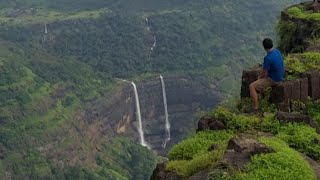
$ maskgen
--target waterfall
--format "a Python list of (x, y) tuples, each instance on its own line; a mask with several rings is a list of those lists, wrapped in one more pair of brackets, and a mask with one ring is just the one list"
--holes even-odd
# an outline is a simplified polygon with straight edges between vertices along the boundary
[(45, 24), (45, 34), (48, 34), (47, 24)]
[(160, 75), (160, 79), (162, 87), (163, 100), (165, 113), (165, 127), (166, 137), (165, 141), (162, 146), (164, 150), (166, 147), (167, 143), (171, 140), (170, 125), (168, 114), (167, 100), (166, 93), (165, 85), (164, 80), (162, 75)]
[(140, 105), (138, 93), (136, 85), (134, 82), (131, 82), (133, 86), (134, 90), (136, 106), (136, 117), (138, 121), (138, 130), (140, 138), (140, 144), (143, 146), (148, 147), (146, 148), (151, 149), (149, 145), (145, 142), (143, 129), (142, 124), (141, 113), (140, 109)]
[(151, 48), (150, 49), (152, 52), (156, 46), (157, 41), (156, 40), (156, 36), (154, 36), (153, 40), (154, 38), (154, 42)]

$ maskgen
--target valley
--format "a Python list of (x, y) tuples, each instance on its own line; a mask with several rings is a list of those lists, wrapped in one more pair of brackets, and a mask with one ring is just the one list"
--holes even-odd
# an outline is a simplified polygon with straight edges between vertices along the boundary
[[(260, 40), (267, 36), (275, 37), (275, 27), (279, 13), (285, 7), (295, 2), (287, 0), (263, 2), (256, 0), (233, 2), (218, 0), (214, 1), (174, 0), (155, 1), (139, 0), (131, 1), (99, 0), (87, 1), (39, 0), (17, 1), (0, 0), (0, 179), (148, 179), (160, 156), (166, 156), (171, 147), (186, 137), (195, 133), (197, 113), (211, 109), (227, 98), (238, 92), (240, 87), (241, 69), (261, 61), (263, 54)], [(130, 82), (135, 83), (140, 103), (141, 124), (137, 115), (137, 99), (133, 86)], [(145, 141), (152, 151), (140, 145), (141, 133), (144, 133)], [(129, 82), (118, 80), (125, 79)]]

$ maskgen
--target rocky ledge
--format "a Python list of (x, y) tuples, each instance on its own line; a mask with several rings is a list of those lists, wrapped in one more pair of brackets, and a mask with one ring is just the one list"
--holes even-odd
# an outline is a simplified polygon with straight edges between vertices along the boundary
[[(307, 102), (309, 96), (312, 100), (316, 100), (320, 98), (320, 72), (316, 70), (309, 70), (308, 72), (302, 73), (295, 79), (290, 80), (286, 80), (272, 87), (270, 98), (270, 102), (276, 104), (278, 108), (282, 111), (290, 111), (291, 107), (292, 107), (294, 102), (303, 102), (303, 103)], [(257, 80), (262, 69), (259, 67), (257, 68), (250, 68), (243, 70), (242, 77), (241, 98), (250, 98), (249, 86), (251, 83)], [(287, 75), (289, 74), (287, 70)]]

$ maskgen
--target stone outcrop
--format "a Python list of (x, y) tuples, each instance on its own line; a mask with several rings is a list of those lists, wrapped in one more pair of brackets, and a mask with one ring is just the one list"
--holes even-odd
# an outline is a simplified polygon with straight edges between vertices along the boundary
[(313, 99), (318, 99), (320, 96), (320, 75), (319, 71), (315, 70), (311, 70), (306, 72), (301, 76), (309, 78), (308, 79), (308, 95)]
[(309, 87), (308, 78), (301, 78), (297, 79), (288, 81), (285, 81), (273, 87), (272, 88), (270, 99), (271, 102), (277, 104), (280, 110), (285, 111), (289, 111), (290, 108), (293, 102), (298, 101), (302, 102), (306, 102), (309, 95)]
[(233, 138), (229, 141), (228, 146), (222, 161), (225, 162), (230, 165), (237, 169), (242, 169), (244, 168), (246, 164), (250, 162), (250, 157), (258, 154), (271, 153), (273, 152), (273, 150), (265, 145), (252, 138), (244, 136), (240, 136)]
[[(319, 8), (319, 5), (313, 6), (312, 2), (308, 1), (309, 2), (303, 2), (297, 5), (294, 5), (289, 7), (283, 11), (281, 13), (281, 21), (284, 22), (294, 23), (295, 24), (295, 28), (294, 33), (289, 35), (291, 39), (290, 41), (285, 43), (285, 47), (280, 47), (281, 49), (287, 53), (294, 52), (302, 52), (309, 49), (308, 48), (313, 44), (309, 41), (315, 37), (319, 36), (320, 31), (316, 30), (319, 24), (319, 22), (311, 19), (310, 18), (306, 18), (290, 15), (287, 10), (290, 8), (295, 7), (300, 5), (305, 7), (306, 10), (315, 11)], [(280, 34), (281, 38), (284, 34)]]
[(320, 1), (316, 0), (314, 0), (312, 7), (312, 10), (315, 12), (320, 12)]
[[(289, 111), (292, 106), (292, 102), (306, 102), (309, 96), (312, 100), (320, 99), (320, 75), (319, 71), (315, 70), (310, 70), (301, 74), (299, 78), (282, 82), (272, 87), (270, 98), (270, 101), (278, 106), (281, 111)], [(253, 82), (258, 79), (258, 77), (260, 70), (256, 68), (251, 68), (243, 70), (242, 84), (241, 89), (241, 98), (245, 98), (250, 97), (249, 90), (249, 85)]]
[(304, 123), (310, 126), (311, 127), (315, 128), (319, 133), (319, 129), (320, 130), (318, 125), (313, 119), (306, 115), (303, 115), (295, 113), (279, 112), (276, 114), (276, 118), (281, 122), (290, 123)]
[(207, 116), (205, 116), (201, 118), (198, 123), (198, 127), (197, 131), (210, 130), (222, 130), (227, 129), (227, 127), (223, 121), (223, 120)]
[[(221, 161), (221, 163), (226, 165), (231, 166), (235, 169), (242, 169), (250, 162), (250, 158), (255, 155), (275, 152), (272, 149), (252, 138), (246, 135), (239, 135), (238, 137), (234, 137), (229, 141), (227, 149)], [(161, 163), (157, 165), (157, 166), (152, 175), (150, 179), (153, 180), (178, 180), (183, 179), (177, 175), (174, 171), (166, 171), (166, 163)], [(198, 172), (188, 179), (190, 180), (207, 179), (209, 174), (209, 169)], [(213, 150), (217, 148), (217, 145), (213, 144), (208, 150)]]

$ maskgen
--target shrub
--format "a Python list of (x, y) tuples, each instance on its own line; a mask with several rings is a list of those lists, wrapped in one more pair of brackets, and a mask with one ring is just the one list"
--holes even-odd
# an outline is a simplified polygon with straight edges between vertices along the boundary
[(258, 117), (248, 115), (238, 114), (234, 113), (227, 109), (223, 107), (218, 107), (215, 111), (211, 112), (211, 116), (215, 117), (216, 118), (223, 119), (226, 124), (227, 124), (228, 128), (234, 130), (238, 131), (243, 132), (247, 130), (252, 129), (259, 124), (260, 121)]
[[(208, 131), (204, 132), (200, 132), (196, 135), (190, 138), (183, 141), (175, 146), (169, 153), (169, 157), (170, 161), (167, 166), (167, 170), (173, 171), (174, 169), (178, 174), (183, 177), (188, 177), (197, 172), (201, 170), (206, 168), (211, 165), (215, 162), (222, 158), (225, 149), (229, 140), (232, 136), (232, 132), (220, 131)], [(216, 144), (219, 146), (218, 149), (212, 152), (208, 151), (209, 147), (214, 144)]]
[(252, 129), (257, 126), (260, 122), (260, 120), (259, 118), (255, 116), (245, 115), (238, 115), (236, 116), (235, 116), (231, 119), (227, 121), (227, 125), (228, 127), (229, 128), (242, 132)]
[(254, 180), (263, 179), (288, 179), (292, 180), (297, 179), (297, 180), (306, 179), (311, 180), (316, 179), (315, 175), (313, 171), (309, 165), (299, 153), (289, 148), (287, 144), (283, 141), (277, 138), (261, 138), (261, 142), (272, 148), (277, 152), (259, 155), (254, 156), (251, 160), (251, 163), (246, 167), (245, 171), (236, 175), (236, 179), (256, 179)]
[(278, 132), (280, 129), (281, 124), (280, 123), (275, 117), (275, 114), (271, 113), (270, 114), (266, 114), (263, 119), (260, 125), (259, 129), (262, 131), (266, 132), (270, 132), (274, 134), (278, 133)]
[(312, 101), (310, 101), (307, 106), (307, 111), (310, 116), (316, 121), (317, 121), (318, 125), (320, 122), (320, 111), (319, 113), (320, 107), (320, 102), (319, 100), (317, 101), (310, 102)]
[(192, 159), (199, 154), (201, 154), (208, 151), (208, 149), (211, 145), (216, 144), (223, 144), (230, 139), (232, 135), (230, 132), (222, 131), (206, 131), (204, 132), (200, 132), (194, 136), (183, 141), (172, 148), (169, 152), (168, 156), (170, 160), (190, 160)]
[(288, 124), (288, 125), (281, 127), (281, 129), (277, 137), (281, 139), (289, 144), (289, 146), (296, 148), (299, 151), (305, 153), (310, 156), (318, 160), (320, 160), (320, 146), (319, 141), (320, 143), (320, 137), (314, 129), (306, 125), (294, 124)]

